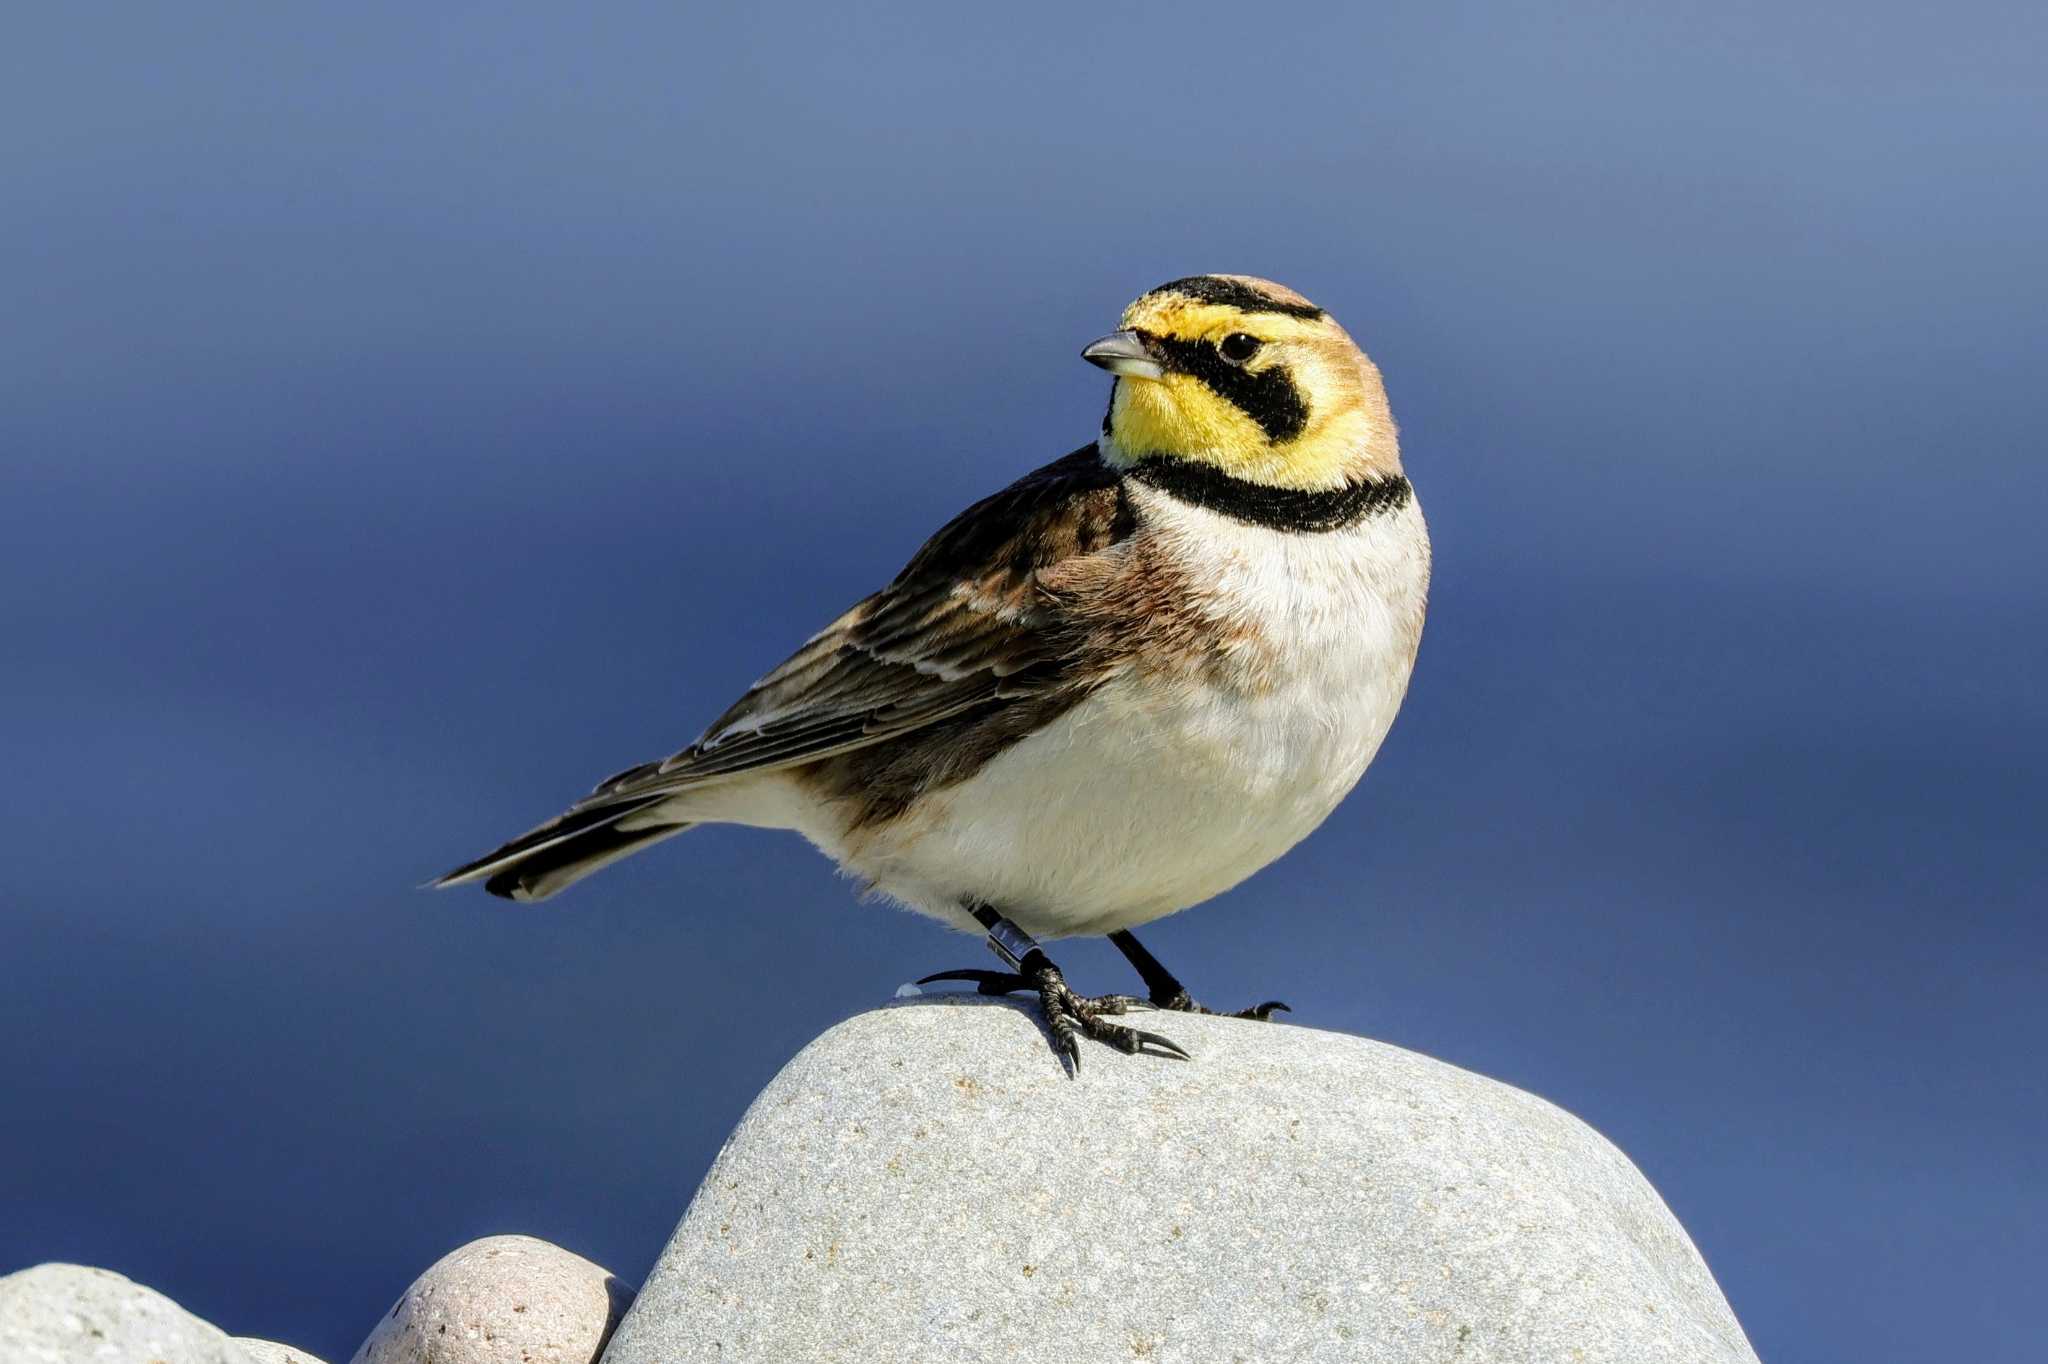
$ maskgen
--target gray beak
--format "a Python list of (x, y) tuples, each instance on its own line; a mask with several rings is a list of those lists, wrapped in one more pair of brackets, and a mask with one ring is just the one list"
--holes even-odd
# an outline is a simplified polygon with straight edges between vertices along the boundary
[(1162, 379), (1166, 372), (1136, 332), (1120, 331), (1103, 337), (1087, 345), (1081, 353), (1082, 358), (1118, 376), (1154, 380)]

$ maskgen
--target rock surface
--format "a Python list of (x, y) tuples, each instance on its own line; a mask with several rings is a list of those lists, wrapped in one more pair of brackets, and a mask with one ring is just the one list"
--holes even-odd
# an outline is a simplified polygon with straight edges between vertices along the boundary
[(413, 1283), (354, 1355), (352, 1364), (589, 1364), (598, 1357), (631, 1298), (633, 1290), (600, 1266), (552, 1243), (524, 1236), (496, 1236), (472, 1242), (442, 1257)]
[(791, 1062), (754, 1104), (721, 1154), (604, 1357), (604, 1364), (905, 1359), (1147, 1361), (1527, 1361), (1756, 1363), (1741, 1329), (1684, 1232), (1628, 1159), (1577, 1118), (1516, 1089), (1378, 1042), (1290, 1026), (1168, 1014), (1150, 1024), (1193, 1051), (1193, 1062), (1127, 1057), (1089, 1045), (1080, 1078), (1066, 1079), (1032, 1016), (1009, 1003), (943, 996), (862, 1014), (825, 1034)]
[(259, 1338), (235, 1337), (233, 1342), (239, 1346), (258, 1364), (325, 1364), (319, 1358), (295, 1347)]
[(180, 1364), (253, 1364), (250, 1356), (225, 1333), (185, 1311), (171, 1300), (112, 1271), (67, 1264), (44, 1264), (0, 1278), (0, 1362), (7, 1364)]

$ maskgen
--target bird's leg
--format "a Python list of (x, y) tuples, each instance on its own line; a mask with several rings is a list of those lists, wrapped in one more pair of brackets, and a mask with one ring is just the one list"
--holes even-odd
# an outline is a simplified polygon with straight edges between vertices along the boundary
[[(1195, 1002), (1182, 984), (1128, 930), (1109, 933), (1109, 939), (1137, 970), (1148, 990), (1150, 1002), (1159, 1009), (1206, 1014), (1219, 1013)], [(1290, 1006), (1274, 999), (1224, 1016), (1266, 1020), (1276, 1011), (1291, 1011)]]
[(987, 932), (990, 949), (1011, 969), (1004, 972), (968, 969), (934, 974), (916, 982), (921, 985), (944, 980), (962, 980), (976, 982), (978, 994), (1000, 995), (1022, 990), (1036, 991), (1055, 1049), (1077, 1076), (1082, 1062), (1078, 1038), (1085, 1036), (1132, 1055), (1149, 1049), (1188, 1060), (1188, 1053), (1165, 1037), (1106, 1021), (1108, 1017), (1147, 1007), (1146, 1002), (1127, 995), (1088, 997), (1077, 995), (1035, 941), (1019, 927), (987, 905), (972, 905), (968, 910)]

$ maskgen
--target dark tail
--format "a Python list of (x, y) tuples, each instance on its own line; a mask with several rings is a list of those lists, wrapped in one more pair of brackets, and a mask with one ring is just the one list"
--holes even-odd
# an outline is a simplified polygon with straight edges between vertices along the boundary
[(517, 901), (538, 901), (552, 896), (575, 882), (647, 846), (693, 827), (690, 823), (659, 823), (624, 829), (617, 826), (667, 798), (665, 794), (636, 801), (572, 811), (427, 884), (436, 889), (482, 879), (489, 893)]

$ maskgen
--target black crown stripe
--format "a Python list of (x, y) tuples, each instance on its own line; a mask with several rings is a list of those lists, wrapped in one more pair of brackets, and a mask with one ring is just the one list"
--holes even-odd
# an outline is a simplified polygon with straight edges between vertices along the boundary
[(1249, 313), (1276, 313), (1312, 320), (1325, 316), (1324, 310), (1312, 304), (1283, 302), (1243, 283), (1212, 275), (1180, 278), (1152, 289), (1151, 294), (1173, 293), (1196, 301), (1235, 307)]

